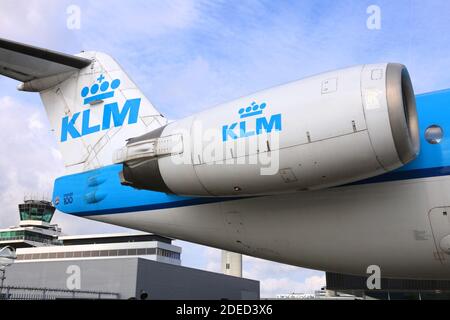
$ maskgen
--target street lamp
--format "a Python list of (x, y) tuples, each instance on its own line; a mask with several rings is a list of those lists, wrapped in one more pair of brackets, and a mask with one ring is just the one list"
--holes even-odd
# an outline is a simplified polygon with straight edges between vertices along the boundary
[(17, 256), (14, 248), (8, 246), (1, 249), (0, 250), (0, 278), (1, 282), (0, 289), (3, 289), (4, 280), (6, 279), (5, 274), (6, 270), (5, 269), (12, 264), (13, 264)]

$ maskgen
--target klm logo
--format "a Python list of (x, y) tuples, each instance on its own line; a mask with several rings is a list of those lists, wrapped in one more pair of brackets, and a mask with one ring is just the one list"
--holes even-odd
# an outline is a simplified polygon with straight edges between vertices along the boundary
[[(91, 109), (84, 110), (83, 112), (74, 113), (71, 117), (67, 116), (62, 118), (61, 142), (67, 141), (69, 137), (75, 139), (90, 134), (109, 129), (112, 127), (119, 127), (123, 125), (128, 115), (128, 124), (132, 124), (137, 123), (141, 98), (127, 100), (121, 109), (117, 102), (108, 103), (104, 105), (101, 123), (95, 124), (91, 123)], [(116, 79), (111, 82), (105, 81), (105, 77), (102, 75), (96, 80), (99, 81), (90, 87), (84, 87), (81, 91), (81, 96), (83, 99), (83, 104), (91, 106), (104, 102), (107, 99), (114, 98), (115, 91), (120, 85), (120, 80)], [(78, 128), (77, 123), (81, 123), (81, 132)]]
[(263, 113), (267, 106), (267, 104), (263, 103), (259, 105), (254, 102), (251, 105), (245, 108), (240, 108), (239, 113), (241, 121), (222, 126), (222, 140), (225, 141), (248, 137), (265, 133), (269, 133), (273, 131), (282, 131), (282, 121), (281, 114), (277, 114), (273, 115), (268, 118), (263, 115)]

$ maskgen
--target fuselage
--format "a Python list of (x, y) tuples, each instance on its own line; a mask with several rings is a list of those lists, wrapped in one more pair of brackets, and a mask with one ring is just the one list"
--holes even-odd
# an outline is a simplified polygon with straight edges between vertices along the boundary
[[(134, 189), (120, 184), (118, 173), (122, 165), (113, 165), (77, 174), (62, 177), (56, 180), (53, 199), (58, 209), (65, 213), (159, 234), (288, 264), (316, 269), (353, 274), (365, 274), (368, 266), (379, 265), (383, 276), (390, 277), (450, 279), (450, 256), (441, 246), (441, 239), (450, 234), (450, 224), (446, 207), (450, 207), (450, 143), (445, 135), (450, 129), (450, 89), (416, 96), (421, 144), (421, 151), (417, 158), (405, 166), (392, 172), (352, 184), (318, 191), (307, 191), (268, 196), (237, 198), (183, 197), (157, 192)], [(431, 144), (424, 139), (425, 130), (432, 125), (440, 126), (445, 134), (439, 143)]]

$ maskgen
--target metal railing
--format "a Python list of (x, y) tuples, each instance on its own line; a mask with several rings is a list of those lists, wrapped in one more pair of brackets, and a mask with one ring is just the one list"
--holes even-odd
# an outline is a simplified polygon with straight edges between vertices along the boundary
[(64, 289), (40, 288), (27, 287), (8, 286), (4, 287), (0, 287), (0, 300), (47, 300), (70, 299), (88, 299), (92, 300), (105, 299), (120, 299), (120, 294), (118, 293), (95, 291), (72, 290)]

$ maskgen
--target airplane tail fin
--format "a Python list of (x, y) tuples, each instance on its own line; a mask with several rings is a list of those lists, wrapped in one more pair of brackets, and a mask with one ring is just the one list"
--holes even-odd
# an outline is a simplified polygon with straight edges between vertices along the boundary
[(153, 106), (115, 60), (107, 54), (99, 52), (83, 52), (74, 56), (6, 40), (0, 38), (0, 74), (21, 81), (18, 90), (33, 92), (39, 92), (47, 113), (52, 129), (55, 133), (68, 173), (82, 172), (112, 164), (114, 151), (125, 146), (126, 140), (165, 125), (167, 121)]

